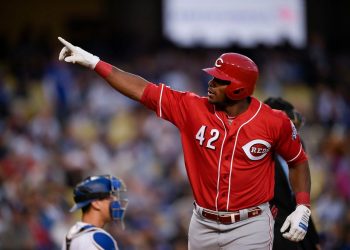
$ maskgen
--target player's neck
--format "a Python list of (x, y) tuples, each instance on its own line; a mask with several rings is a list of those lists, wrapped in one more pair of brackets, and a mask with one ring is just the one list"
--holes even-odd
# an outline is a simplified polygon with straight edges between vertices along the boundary
[(84, 222), (93, 225), (97, 227), (103, 228), (103, 227), (105, 223), (96, 213), (91, 213), (92, 212), (88, 213), (84, 213), (82, 216), (82, 222)]
[(250, 102), (251, 99), (250, 98), (246, 98), (246, 99), (235, 101), (231, 101), (227, 102), (225, 106), (224, 105), (223, 110), (227, 115), (229, 117), (235, 117), (246, 111), (248, 109)]

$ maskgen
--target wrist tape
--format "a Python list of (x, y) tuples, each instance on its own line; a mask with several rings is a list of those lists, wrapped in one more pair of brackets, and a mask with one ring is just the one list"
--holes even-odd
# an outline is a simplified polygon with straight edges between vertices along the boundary
[(106, 78), (112, 71), (113, 66), (112, 65), (101, 60), (96, 64), (96, 65), (94, 69), (95, 72), (98, 73), (101, 77)]
[(310, 194), (307, 192), (298, 192), (295, 194), (296, 202), (299, 205), (304, 205), (308, 207), (309, 209), (310, 207)]

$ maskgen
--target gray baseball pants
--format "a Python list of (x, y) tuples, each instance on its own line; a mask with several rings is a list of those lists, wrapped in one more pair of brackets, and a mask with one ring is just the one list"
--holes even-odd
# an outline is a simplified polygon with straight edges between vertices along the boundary
[(210, 220), (202, 216), (201, 213), (202, 208), (198, 206), (193, 210), (193, 213), (189, 227), (188, 239), (188, 246), (189, 250), (268, 250), (272, 250), (274, 221), (268, 203), (265, 203), (259, 206), (262, 210), (262, 214), (254, 217), (243, 220), (230, 224), (222, 224), (218, 222)]

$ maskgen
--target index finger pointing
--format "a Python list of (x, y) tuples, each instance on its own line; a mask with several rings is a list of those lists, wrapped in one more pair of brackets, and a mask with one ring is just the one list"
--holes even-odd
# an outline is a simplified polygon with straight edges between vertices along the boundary
[(70, 50), (74, 50), (75, 46), (70, 43), (62, 38), (60, 37), (58, 37), (58, 40), (63, 44)]

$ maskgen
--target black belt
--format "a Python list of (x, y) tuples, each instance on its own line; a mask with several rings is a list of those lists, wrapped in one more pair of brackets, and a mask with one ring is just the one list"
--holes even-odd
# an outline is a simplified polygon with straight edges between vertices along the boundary
[[(231, 224), (245, 219), (254, 217), (259, 215), (262, 213), (262, 209), (258, 207), (248, 208), (247, 216), (244, 217), (246, 218), (241, 218), (241, 215), (239, 211), (235, 211), (231, 213), (227, 214), (220, 215), (220, 214), (203, 209), (199, 210), (200, 211), (202, 216), (210, 220), (218, 222), (224, 224)], [(196, 203), (195, 206), (196, 208)]]

